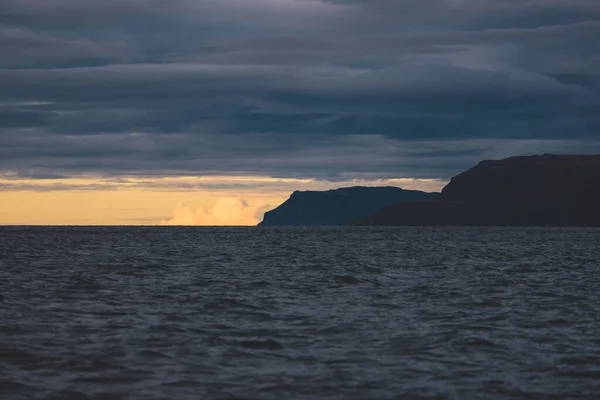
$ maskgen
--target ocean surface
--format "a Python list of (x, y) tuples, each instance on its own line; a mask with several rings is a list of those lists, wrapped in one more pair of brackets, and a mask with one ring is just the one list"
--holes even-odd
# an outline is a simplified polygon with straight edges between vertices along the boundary
[(469, 228), (254, 228), (4, 227), (0, 229), (0, 399), (422, 399), (600, 399), (600, 229)]

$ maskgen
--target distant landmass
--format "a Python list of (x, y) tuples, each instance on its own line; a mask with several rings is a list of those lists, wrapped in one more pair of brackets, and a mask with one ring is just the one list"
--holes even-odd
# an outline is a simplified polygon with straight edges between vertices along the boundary
[(294, 191), (288, 200), (275, 209), (266, 213), (263, 220), (258, 226), (339, 226), (348, 225), (351, 221), (373, 215), (387, 206), (404, 202), (429, 202), (437, 199), (440, 193), (428, 193), (420, 191), (406, 190), (395, 187), (362, 187), (358, 186), (325, 191)]
[(353, 221), (352, 225), (451, 225), (494, 226), (600, 226), (600, 155), (553, 155), (547, 154), (542, 156), (514, 157), (496, 161), (483, 161), (473, 168), (454, 177), (435, 202), (414, 202), (390, 205), (371, 216)]

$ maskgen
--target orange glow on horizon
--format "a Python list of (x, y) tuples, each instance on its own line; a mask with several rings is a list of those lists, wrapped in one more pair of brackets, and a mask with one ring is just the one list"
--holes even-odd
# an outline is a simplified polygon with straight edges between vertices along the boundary
[(82, 177), (67, 179), (26, 179), (5, 173), (0, 175), (0, 225), (255, 225), (262, 220), (263, 213), (283, 203), (294, 190), (325, 190), (356, 185), (371, 186), (390, 186), (429, 191), (439, 191), (446, 183), (440, 180), (395, 179), (379, 180), (352, 180), (337, 182), (309, 179), (303, 179), (241, 176), (159, 177), (124, 177), (120, 178)]

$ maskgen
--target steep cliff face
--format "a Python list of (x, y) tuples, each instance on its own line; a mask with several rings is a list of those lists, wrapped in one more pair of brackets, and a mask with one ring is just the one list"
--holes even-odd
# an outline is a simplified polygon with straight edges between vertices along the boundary
[(600, 226), (600, 156), (541, 155), (543, 156), (515, 157), (497, 161), (484, 161), (473, 168), (453, 178), (443, 190), (439, 200), (431, 204), (400, 204), (389, 207), (371, 217), (355, 222), (359, 224), (374, 225), (504, 225), (527, 226)]
[(435, 200), (440, 195), (436, 193), (427, 193), (419, 191), (404, 190), (396, 187), (352, 187), (320, 192), (316, 191), (294, 192), (289, 199), (277, 208), (265, 214), (264, 219), (259, 225), (264, 226), (325, 226), (346, 225), (352, 220), (365, 217), (373, 214), (385, 207), (395, 203), (410, 201), (421, 201), (426, 202)]

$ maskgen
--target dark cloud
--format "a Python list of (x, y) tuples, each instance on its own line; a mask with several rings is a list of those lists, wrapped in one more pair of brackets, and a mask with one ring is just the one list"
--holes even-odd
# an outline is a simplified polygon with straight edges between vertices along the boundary
[(257, 0), (253, 1), (139, 0), (3, 0), (0, 9), (0, 171), (36, 171), (30, 178), (97, 173), (108, 175), (246, 174), (337, 179), (348, 176), (447, 177), (483, 158), (546, 152), (600, 152), (600, 3), (596, 0), (352, 0)]

